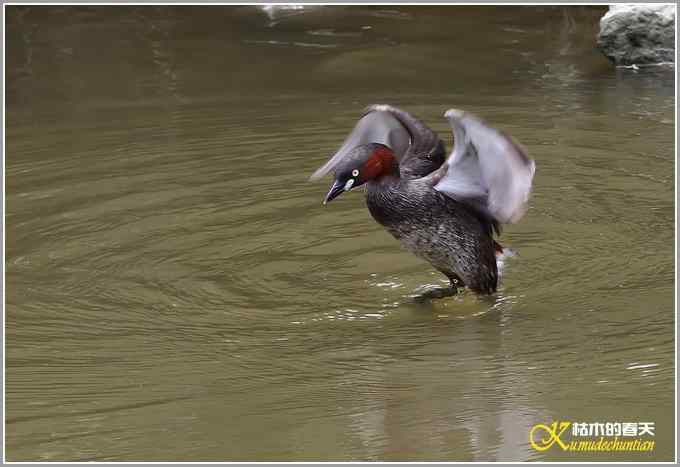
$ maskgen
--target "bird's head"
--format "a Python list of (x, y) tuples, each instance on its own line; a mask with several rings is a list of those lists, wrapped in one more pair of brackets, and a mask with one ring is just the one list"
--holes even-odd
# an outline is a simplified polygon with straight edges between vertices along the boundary
[(370, 143), (358, 146), (349, 152), (342, 161), (336, 168), (334, 172), (335, 178), (333, 183), (323, 202), (325, 204), (337, 197), (344, 192), (349, 191), (369, 181), (394, 172), (397, 170), (397, 160), (393, 152), (388, 146), (378, 143)]

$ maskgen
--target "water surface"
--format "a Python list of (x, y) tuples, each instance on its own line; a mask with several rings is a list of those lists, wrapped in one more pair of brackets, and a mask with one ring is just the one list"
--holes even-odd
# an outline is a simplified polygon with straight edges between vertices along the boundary
[[(601, 9), (518, 7), (330, 7), (266, 12), (254, 7), (8, 7), (7, 51), (6, 268), (6, 444), (8, 460), (220, 461), (225, 460), (672, 460), (674, 439), (674, 69), (615, 69), (593, 46)], [(494, 299), (478, 299), (471, 293), (419, 305), (412, 297), (445, 278), (406, 251), (370, 218), (360, 193), (351, 193), (322, 208), (327, 183), (308, 184), (307, 177), (335, 150), (368, 103), (392, 103), (419, 115), (451, 143), (443, 111), (454, 106), (479, 113), (523, 142), (537, 163), (534, 194), (525, 220), (506, 229), (500, 240), (519, 254), (506, 262), (503, 284)], [(531, 425), (553, 421), (651, 421), (656, 423), (655, 452), (615, 456), (534, 452), (527, 440)]]

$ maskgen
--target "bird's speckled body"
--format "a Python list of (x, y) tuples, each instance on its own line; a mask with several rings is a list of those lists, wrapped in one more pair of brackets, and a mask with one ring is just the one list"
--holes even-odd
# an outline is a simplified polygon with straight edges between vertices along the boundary
[(427, 261), (450, 279), (453, 285), (466, 286), (479, 293), (489, 294), (496, 291), (498, 278), (492, 225), (470, 207), (452, 199), (435, 190), (429, 178), (406, 179), (387, 176), (367, 183), (366, 198), (367, 206), (373, 218), (415, 255)]

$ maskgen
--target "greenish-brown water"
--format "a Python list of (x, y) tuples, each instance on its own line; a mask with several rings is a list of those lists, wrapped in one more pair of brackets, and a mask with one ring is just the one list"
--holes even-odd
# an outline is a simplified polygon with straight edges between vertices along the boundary
[[(593, 48), (600, 9), (520, 7), (326, 7), (272, 12), (245, 7), (7, 7), (6, 273), (6, 455), (8, 460), (204, 460), (672, 460), (674, 453), (674, 68), (616, 69)], [(392, 103), (417, 114), (451, 142), (443, 111), (453, 106), (478, 113), (522, 141), (537, 164), (534, 192), (526, 218), (505, 230), (500, 242), (519, 253), (507, 261), (501, 290), (493, 299), (478, 299), (470, 293), (421, 305), (412, 298), (426, 286), (442, 284), (443, 277), (406, 251), (369, 217), (361, 193), (350, 193), (322, 208), (327, 185), (307, 183), (307, 178), (335, 150), (367, 104)], [(530, 427), (555, 420), (590, 422), (655, 422), (653, 453), (564, 453), (557, 446), (539, 453), (528, 444)]]

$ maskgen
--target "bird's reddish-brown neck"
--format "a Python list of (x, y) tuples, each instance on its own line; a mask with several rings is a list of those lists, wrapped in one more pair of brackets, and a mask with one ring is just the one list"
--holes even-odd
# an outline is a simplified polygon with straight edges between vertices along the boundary
[(388, 148), (382, 148), (376, 149), (364, 165), (362, 171), (363, 177), (367, 180), (373, 180), (381, 177), (381, 176), (390, 174), (393, 172), (397, 162), (392, 151)]

